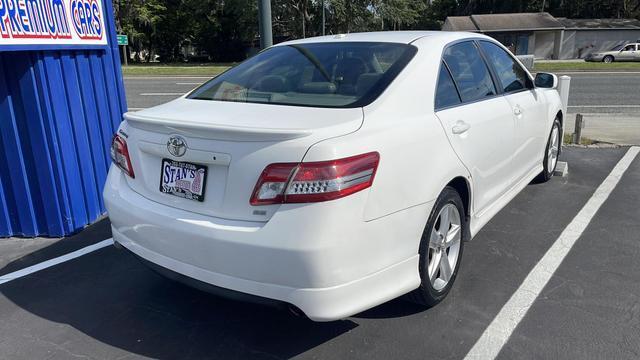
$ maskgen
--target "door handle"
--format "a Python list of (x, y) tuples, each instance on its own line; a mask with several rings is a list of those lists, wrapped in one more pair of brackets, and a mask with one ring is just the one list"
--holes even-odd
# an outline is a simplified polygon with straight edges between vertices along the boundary
[(458, 120), (454, 126), (452, 128), (452, 133), (455, 134), (461, 134), (467, 131), (468, 131), (471, 126), (467, 123), (461, 120)]
[(513, 110), (515, 115), (517, 116), (521, 115), (523, 111), (522, 111), (521, 107), (517, 106), (513, 108), (515, 109)]

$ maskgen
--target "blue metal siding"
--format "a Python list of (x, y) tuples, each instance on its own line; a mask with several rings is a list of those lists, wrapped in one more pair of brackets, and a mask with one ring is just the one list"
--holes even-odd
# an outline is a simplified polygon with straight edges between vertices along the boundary
[(52, 50), (50, 46), (27, 51), (0, 51), (0, 237), (13, 236), (64, 236), (81, 229), (101, 216), (105, 210), (101, 194), (110, 161), (108, 152), (112, 136), (121, 120), (122, 114), (127, 109), (122, 79), (111, 2), (103, 1), (109, 45), (101, 48)]

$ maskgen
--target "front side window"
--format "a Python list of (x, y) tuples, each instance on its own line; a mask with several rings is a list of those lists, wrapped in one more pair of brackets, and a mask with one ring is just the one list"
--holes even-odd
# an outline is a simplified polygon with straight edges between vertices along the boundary
[(458, 88), (462, 101), (465, 102), (480, 100), (484, 98), (494, 96), (496, 92), (490, 73), (475, 44), (472, 40), (448, 46), (444, 52), (443, 59), (450, 69), (453, 78)]
[(352, 42), (334, 43), (311, 43), (276, 46), (258, 54), (206, 83), (190, 94), (188, 98), (192, 99), (322, 107), (358, 107), (367, 105), (380, 95), (411, 59), (417, 50), (412, 45), (394, 43)]
[(624, 47), (623, 51), (635, 51), (636, 49), (636, 45), (628, 45)]
[(459, 104), (461, 101), (450, 74), (444, 63), (441, 63), (440, 69), (436, 91), (435, 100), (435, 110)]
[(486, 41), (480, 41), (480, 45), (487, 58), (488, 62), (492, 64), (498, 78), (499, 84), (502, 88), (502, 91), (506, 93), (522, 90), (527, 88), (527, 82), (528, 76), (526, 72), (509, 54), (496, 44)]

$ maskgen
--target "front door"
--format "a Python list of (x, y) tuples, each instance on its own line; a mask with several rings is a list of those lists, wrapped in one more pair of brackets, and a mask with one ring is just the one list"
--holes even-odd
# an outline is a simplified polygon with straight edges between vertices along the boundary
[(526, 175), (535, 167), (541, 165), (546, 143), (547, 134), (546, 103), (543, 95), (536, 91), (528, 74), (517, 61), (503, 49), (496, 44), (486, 41), (479, 41), (480, 47), (487, 58), (493, 69), (499, 87), (505, 98), (509, 103), (515, 123), (515, 129), (514, 140), (515, 144), (514, 161), (514, 172), (519, 180)]
[(632, 61), (636, 60), (637, 54), (636, 44), (630, 44), (623, 47), (623, 48), (618, 54), (615, 58), (617, 59), (615, 60), (626, 61)]

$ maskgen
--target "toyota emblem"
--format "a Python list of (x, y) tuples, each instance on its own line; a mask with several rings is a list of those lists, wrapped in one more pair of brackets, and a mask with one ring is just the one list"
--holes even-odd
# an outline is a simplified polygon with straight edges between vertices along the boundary
[(167, 142), (167, 149), (170, 154), (176, 157), (180, 157), (184, 155), (187, 149), (187, 145), (185, 139), (179, 136), (171, 136)]

